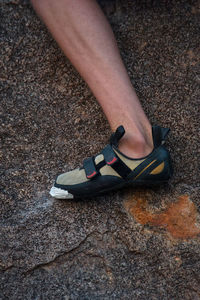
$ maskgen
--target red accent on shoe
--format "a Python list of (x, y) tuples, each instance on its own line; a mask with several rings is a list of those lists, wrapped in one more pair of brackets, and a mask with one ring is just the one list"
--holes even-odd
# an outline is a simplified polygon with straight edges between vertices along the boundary
[(112, 161), (106, 163), (110, 165), (114, 163), (117, 159), (115, 156), (112, 160)]
[(89, 178), (93, 177), (96, 173), (95, 170), (93, 173), (87, 176), (87, 178)]

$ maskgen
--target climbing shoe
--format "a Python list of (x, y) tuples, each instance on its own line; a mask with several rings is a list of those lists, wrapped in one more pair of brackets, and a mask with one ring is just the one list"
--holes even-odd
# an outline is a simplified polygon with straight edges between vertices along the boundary
[(92, 197), (104, 194), (110, 191), (119, 189), (126, 186), (130, 186), (145, 185), (149, 186), (154, 185), (159, 185), (168, 181), (172, 174), (172, 169), (170, 155), (167, 149), (163, 145), (169, 129), (158, 126), (152, 126), (152, 134), (154, 146), (153, 151), (148, 156), (138, 159), (129, 158), (118, 150), (118, 145), (119, 141), (125, 133), (124, 126), (119, 126), (116, 131), (116, 132), (111, 135), (110, 142), (99, 154), (83, 161), (83, 167), (68, 172), (63, 174), (59, 175), (50, 191), (50, 195), (59, 199), (68, 199), (86, 197)]

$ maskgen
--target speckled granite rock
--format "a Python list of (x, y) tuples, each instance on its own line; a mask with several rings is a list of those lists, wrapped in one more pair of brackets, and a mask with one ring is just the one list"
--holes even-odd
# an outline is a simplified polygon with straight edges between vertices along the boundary
[(90, 156), (102, 148), (110, 134), (110, 129), (98, 105), (85, 84), (64, 56), (53, 39), (35, 14), (28, 1), (14, 1), (0, 0), (0, 17), (1, 21), (0, 34), (0, 87), (1, 91), (0, 126), (1, 145), (0, 150), (0, 181), (1, 216), (0, 223), (0, 299), (26, 299), (30, 300), (49, 299), (93, 299), (200, 299), (200, 249), (199, 236), (200, 228), (198, 170), (198, 96), (200, 79), (198, 73), (199, 52), (198, 1), (110, 1), (100, 1), (109, 17), (130, 76), (147, 114), (151, 121), (171, 128), (168, 144), (173, 156), (175, 174), (169, 185), (155, 189), (128, 189), (96, 199), (80, 201), (56, 201), (47, 194), (56, 174), (78, 166), (86, 156)]

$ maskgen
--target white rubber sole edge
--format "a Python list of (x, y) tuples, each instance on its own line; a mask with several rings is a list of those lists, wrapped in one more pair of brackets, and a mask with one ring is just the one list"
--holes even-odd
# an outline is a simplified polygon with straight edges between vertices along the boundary
[(57, 199), (72, 199), (75, 197), (66, 190), (64, 190), (60, 188), (58, 188), (53, 186), (50, 191), (51, 192), (49, 192), (51, 196)]

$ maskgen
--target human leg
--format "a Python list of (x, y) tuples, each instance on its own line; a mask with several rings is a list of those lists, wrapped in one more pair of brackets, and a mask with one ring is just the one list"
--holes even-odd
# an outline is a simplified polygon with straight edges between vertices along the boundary
[[(77, 197), (87, 197), (99, 195), (103, 193), (129, 185), (148, 184), (160, 184), (167, 181), (170, 177), (172, 172), (171, 168), (169, 152), (162, 146), (164, 140), (169, 130), (158, 126), (151, 128), (150, 124), (141, 106), (129, 79), (125, 68), (123, 64), (111, 29), (106, 19), (95, 0), (61, 0), (57, 1), (51, 0), (32, 0), (33, 5), (46, 24), (66, 55), (88, 84), (102, 108), (108, 120), (113, 131), (118, 127), (117, 131), (112, 136), (109, 144), (97, 155), (83, 162), (83, 168), (76, 169), (58, 176), (50, 192), (53, 197), (67, 199)], [(124, 136), (124, 128), (118, 126), (123, 124), (127, 133)]]
[(113, 131), (121, 124), (125, 127), (126, 133), (124, 137), (120, 140), (119, 148), (123, 153), (131, 157), (137, 158), (142, 157), (150, 153), (153, 147), (151, 131), (151, 126), (140, 104), (137, 96), (131, 83), (126, 70), (120, 56), (113, 33), (104, 15), (95, 0), (61, 0), (57, 1), (53, 0), (32, 0), (33, 5), (64, 52), (85, 80), (100, 104), (106, 116)]

